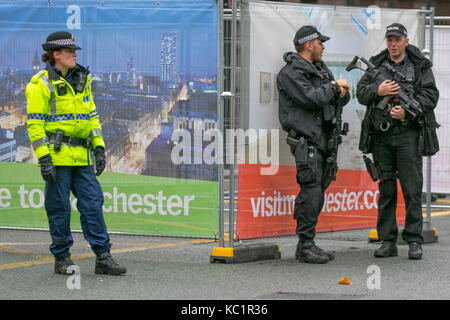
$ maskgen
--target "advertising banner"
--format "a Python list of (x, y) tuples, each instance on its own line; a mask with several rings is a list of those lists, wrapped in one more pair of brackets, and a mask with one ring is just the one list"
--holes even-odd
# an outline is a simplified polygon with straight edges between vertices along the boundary
[[(349, 123), (349, 131), (339, 148), (338, 157), (339, 172), (337, 178), (326, 191), (325, 201), (316, 231), (327, 231), (375, 227), (377, 218), (378, 185), (371, 180), (365, 169), (362, 154), (358, 149), (361, 124), (367, 108), (359, 104), (356, 97), (356, 86), (362, 75), (362, 70), (345, 71), (346, 67), (356, 55), (368, 59), (386, 48), (385, 35), (386, 27), (394, 22), (402, 23), (408, 30), (409, 43), (417, 46), (419, 42), (420, 15), (417, 10), (382, 9), (376, 6), (362, 7), (322, 6), (255, 1), (248, 0), (241, 4), (242, 83), (240, 104), (248, 106), (247, 113), (242, 116), (249, 131), (265, 129), (272, 138), (263, 140), (261, 136), (249, 137), (248, 149), (250, 153), (264, 146), (265, 150), (272, 150), (272, 158), (279, 156), (279, 171), (272, 170), (273, 174), (260, 174), (265, 163), (261, 157), (256, 161), (250, 161), (239, 166), (238, 205), (236, 228), (240, 238), (264, 237), (295, 233), (296, 221), (292, 218), (294, 201), (300, 189), (296, 181), (296, 169), (294, 159), (286, 142), (287, 133), (281, 129), (278, 114), (278, 92), (275, 80), (279, 71), (284, 65), (283, 54), (296, 51), (292, 41), (297, 30), (304, 25), (313, 25), (323, 34), (331, 38), (323, 44), (325, 48), (323, 59), (336, 79), (345, 79), (349, 82), (351, 99), (342, 111), (343, 122)], [(398, 183), (398, 202), (397, 216), (399, 225), (404, 221), (404, 200)]]
[[(0, 162), (0, 188), (5, 196), (11, 194), (10, 206), (0, 208), (0, 226), (37, 226), (36, 210), (42, 213), (42, 206), (34, 208), (31, 204), (41, 204), (41, 194), (44, 183), (37, 168), (31, 169), (36, 162), (26, 129), (27, 118), (25, 88), (32, 75), (46, 67), (40, 58), (43, 52), (41, 45), (50, 33), (62, 30), (71, 32), (82, 50), (77, 51), (77, 63), (90, 68), (94, 101), (99, 115), (106, 147), (107, 167), (100, 179), (105, 198), (105, 219), (112, 222), (109, 230), (155, 234), (202, 236), (214, 237), (218, 229), (218, 177), (216, 164), (204, 164), (201, 151), (209, 141), (194, 139), (194, 129), (197, 136), (217, 127), (218, 7), (215, 0), (179, 1), (69, 1), (1, 1), (0, 6), (0, 49)], [(17, 205), (27, 198), (32, 197), (29, 207)], [(33, 172), (30, 176), (21, 172)]]
[[(211, 209), (218, 205), (218, 194), (217, 183), (212, 181), (147, 176), (143, 175), (129, 175), (105, 172), (98, 178), (103, 190), (104, 200), (103, 211), (108, 231), (145, 234), (214, 237), (215, 233), (218, 228), (218, 220), (216, 215), (211, 214)], [(2, 180), (0, 184), (0, 225), (14, 227), (49, 228), (44, 205), (45, 188), (39, 170), (34, 164), (24, 164), (0, 162), (0, 172), (2, 172)], [(75, 230), (81, 230), (80, 216), (76, 206), (76, 200), (72, 194), (71, 201), (71, 227)]]
[[(295, 201), (300, 189), (296, 181), (296, 168), (292, 166), (280, 166), (277, 174), (271, 175), (269, 179), (265, 176), (259, 174), (262, 166), (253, 164), (240, 164), (239, 169), (238, 187), (239, 193), (237, 208), (238, 212), (236, 224), (236, 234), (238, 238), (242, 239), (288, 235), (294, 235), (297, 223), (293, 216)], [(379, 193), (377, 183), (373, 182), (367, 172), (355, 170), (339, 170), (336, 179), (325, 192), (325, 199), (320, 215), (316, 231), (321, 232), (376, 227), (377, 217), (377, 204)], [(398, 194), (397, 221), (398, 225), (404, 224), (405, 214), (404, 202), (400, 187), (398, 187)]]

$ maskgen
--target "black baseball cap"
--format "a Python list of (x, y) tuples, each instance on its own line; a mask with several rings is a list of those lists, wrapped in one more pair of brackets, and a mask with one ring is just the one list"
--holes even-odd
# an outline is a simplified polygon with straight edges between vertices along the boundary
[(65, 31), (59, 31), (51, 34), (47, 37), (46, 42), (47, 43), (42, 44), (42, 48), (46, 51), (51, 50), (58, 50), (62, 48), (66, 48), (78, 50), (82, 50), (79, 46), (75, 45), (75, 40), (74, 35), (70, 33)]
[(295, 37), (295, 42), (300, 45), (306, 42), (311, 41), (315, 39), (318, 39), (324, 42), (330, 39), (330, 37), (325, 36), (320, 33), (317, 29), (317, 28), (311, 25), (305, 25), (307, 26), (303, 26), (296, 32)]
[(385, 37), (387, 37), (391, 35), (394, 35), (399, 37), (403, 36), (407, 37), (407, 29), (402, 24), (398, 23), (394, 23), (388, 26), (387, 27)]

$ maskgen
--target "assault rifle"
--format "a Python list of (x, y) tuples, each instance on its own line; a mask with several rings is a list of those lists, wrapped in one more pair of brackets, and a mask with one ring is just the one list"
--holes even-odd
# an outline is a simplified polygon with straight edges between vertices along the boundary
[(328, 155), (326, 159), (325, 169), (324, 176), (323, 174), (324, 179), (322, 183), (324, 190), (328, 187), (331, 182), (336, 180), (336, 176), (338, 168), (337, 161), (338, 151), (338, 147), (342, 142), (342, 135), (347, 135), (349, 128), (349, 124), (342, 121), (342, 112), (343, 108), (342, 104), (342, 100), (340, 96), (341, 91), (337, 89), (336, 96), (336, 109), (335, 116), (331, 122), (332, 128), (331, 134), (329, 139), (327, 143), (327, 149)]
[[(396, 70), (388, 64), (384, 64), (384, 68), (392, 75), (392, 79), (389, 79), (382, 74), (371, 62), (362, 57), (355, 56), (351, 63), (346, 68), (347, 72), (355, 69), (359, 69), (365, 72), (369, 72), (373, 74), (373, 77), (378, 84), (386, 80), (392, 80), (401, 86), (396, 95), (385, 96), (377, 105), (376, 108), (387, 113), (391, 110), (386, 108), (393, 99), (398, 100), (398, 104), (403, 107), (406, 112), (410, 115), (412, 119), (416, 119), (424, 111), (418, 101), (414, 99), (414, 91), (406, 86), (405, 86), (403, 82), (406, 78), (402, 73)], [(385, 131), (389, 130), (389, 122), (380, 124), (380, 130)], [(358, 59), (368, 66), (365, 70), (357, 66)]]

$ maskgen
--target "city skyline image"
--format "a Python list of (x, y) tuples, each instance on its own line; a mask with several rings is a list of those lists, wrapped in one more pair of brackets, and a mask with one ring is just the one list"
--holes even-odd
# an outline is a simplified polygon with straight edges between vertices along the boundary
[[(162, 163), (169, 167), (170, 154), (157, 147), (177, 125), (174, 120), (186, 119), (188, 124), (208, 122), (208, 128), (217, 121), (217, 13), (213, 2), (208, 1), (207, 10), (183, 10), (182, 14), (178, 8), (159, 8), (168, 14), (163, 15), (154, 8), (113, 8), (89, 7), (92, 11), (82, 10), (81, 28), (68, 31), (74, 34), (75, 41), (82, 49), (77, 52), (77, 63), (89, 67), (91, 73), (93, 96), (99, 114), (106, 146), (107, 171), (131, 174), (158, 175), (154, 163)], [(36, 162), (31, 148), (26, 129), (26, 108), (25, 87), (32, 75), (45, 67), (39, 58), (43, 52), (41, 46), (47, 35), (54, 31), (67, 29), (65, 18), (56, 24), (51, 21), (57, 18), (56, 12), (66, 14), (63, 7), (41, 7), (29, 8), (28, 20), (21, 23), (10, 25), (0, 41), (3, 52), (0, 59), (0, 161), (13, 162)], [(185, 167), (183, 174), (176, 170), (166, 171), (162, 176), (215, 180), (218, 174), (208, 171), (207, 176)], [(7, 29), (8, 12), (0, 13), (0, 28)], [(50, 22), (45, 23), (42, 15), (46, 16)], [(182, 112), (187, 106), (190, 112)], [(41, 28), (29, 28), (33, 25)]]

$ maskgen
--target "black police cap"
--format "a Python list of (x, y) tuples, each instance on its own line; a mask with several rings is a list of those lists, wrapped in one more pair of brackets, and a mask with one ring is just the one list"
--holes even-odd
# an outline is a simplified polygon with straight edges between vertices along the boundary
[(80, 46), (75, 45), (75, 41), (74, 37), (71, 33), (64, 31), (59, 31), (51, 34), (47, 37), (46, 42), (47, 43), (42, 44), (42, 48), (46, 51), (51, 50), (58, 50), (62, 48), (68, 48), (77, 50), (81, 50)]
[(403, 36), (407, 37), (407, 29), (402, 24), (398, 23), (394, 23), (388, 26), (387, 27), (385, 37), (387, 37), (391, 35), (394, 35), (399, 37)]
[(302, 44), (306, 42), (311, 41), (315, 39), (318, 39), (324, 42), (330, 39), (330, 37), (325, 36), (320, 33), (317, 29), (317, 28), (311, 25), (305, 25), (307, 26), (303, 26), (296, 32), (295, 37), (297, 44)]

